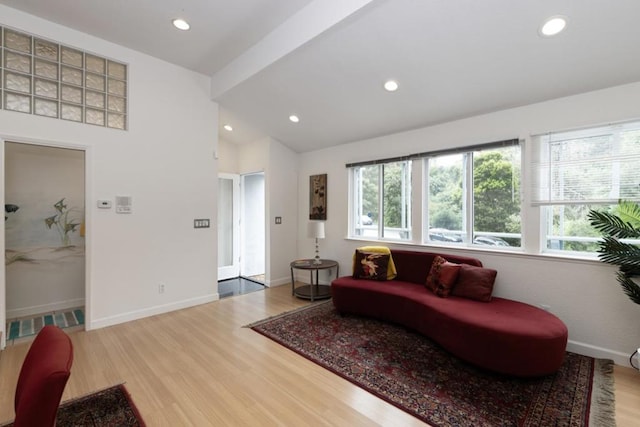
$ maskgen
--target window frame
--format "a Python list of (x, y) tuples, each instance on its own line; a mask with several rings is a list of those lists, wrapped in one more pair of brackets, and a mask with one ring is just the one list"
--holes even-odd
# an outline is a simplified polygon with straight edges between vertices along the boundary
[[(428, 199), (429, 189), (427, 181), (428, 168), (423, 161), (412, 163), (411, 230), (412, 240), (401, 241), (375, 236), (367, 236), (355, 235), (354, 230), (356, 220), (353, 196), (353, 177), (349, 172), (348, 231), (347, 238), (360, 241), (383, 242), (419, 247), (442, 247), (454, 250), (462, 250), (486, 252), (498, 252), (510, 256), (554, 258), (578, 262), (598, 262), (597, 252), (548, 249), (546, 228), (547, 214), (542, 206), (536, 204), (533, 185), (537, 156), (537, 138), (550, 132), (539, 132), (525, 135), (516, 140), (509, 140), (505, 142), (516, 141), (520, 148), (519, 204), (520, 208), (520, 247), (490, 246), (465, 243), (450, 244), (440, 241), (428, 241)], [(505, 141), (495, 143), (472, 145), (437, 150), (389, 159), (357, 163), (345, 166), (350, 167), (367, 164), (375, 164), (406, 159), (416, 160), (449, 153), (471, 152), (492, 145), (499, 145)], [(587, 134), (605, 126), (595, 125), (561, 131), (579, 134)], [(613, 123), (609, 126), (621, 126), (626, 129), (636, 129), (640, 131), (640, 120)], [(473, 199), (470, 192), (466, 192), (465, 202), (472, 206)], [(467, 215), (472, 218), (473, 213), (472, 209), (466, 209)]]
[[(525, 242), (524, 233), (525, 224), (522, 220), (524, 213), (523, 186), (525, 145), (523, 140), (516, 139), (458, 148), (454, 150), (447, 150), (431, 153), (425, 153), (422, 164), (423, 172), (423, 182), (422, 220), (423, 218), (421, 245), (481, 248), (491, 250), (523, 251)], [(520, 232), (513, 237), (520, 239), (520, 246), (500, 246), (486, 245), (475, 243), (475, 238), (487, 235), (501, 238), (510, 233), (475, 231), (474, 157), (477, 153), (515, 146), (519, 147), (519, 159), (520, 177), (518, 185), (518, 203), (520, 207)], [(462, 181), (461, 190), (463, 194), (462, 201), (462, 224), (460, 234), (462, 242), (449, 242), (429, 239), (430, 222), (429, 209), (430, 185), (429, 181), (430, 173), (429, 160), (435, 158), (454, 154), (462, 154)], [(457, 234), (458, 230), (454, 230), (453, 234)]]
[[(365, 162), (347, 165), (349, 172), (349, 214), (348, 236), (355, 239), (363, 239), (377, 241), (389, 241), (407, 243), (411, 243), (413, 238), (412, 218), (413, 200), (413, 184), (412, 179), (413, 173), (412, 162), (410, 158), (404, 157), (380, 161)], [(398, 234), (407, 233), (405, 238), (388, 236), (389, 228), (384, 225), (385, 213), (385, 182), (384, 178), (385, 166), (393, 163), (402, 163), (403, 172), (402, 176), (401, 195), (402, 209), (401, 220), (406, 222), (406, 227), (400, 227)], [(360, 225), (359, 217), (365, 215), (362, 211), (362, 190), (361, 179), (358, 174), (362, 175), (362, 167), (378, 166), (377, 179), (377, 206), (378, 214), (376, 232), (375, 236), (366, 236), (362, 231), (359, 235), (357, 230), (364, 230), (364, 226)]]
[[(576, 258), (596, 258), (598, 252), (555, 248), (550, 243), (553, 239), (563, 242), (597, 242), (601, 238), (593, 236), (556, 235), (550, 224), (553, 220), (555, 209), (569, 206), (581, 206), (592, 209), (598, 206), (607, 207), (615, 205), (620, 195), (620, 187), (622, 183), (619, 164), (621, 156), (619, 150), (612, 153), (603, 153), (600, 157), (611, 162), (611, 173), (614, 177), (610, 182), (618, 184), (618, 188), (610, 188), (615, 196), (599, 199), (576, 199), (570, 198), (560, 199), (553, 193), (554, 184), (552, 171), (561, 170), (562, 164), (565, 160), (551, 160), (551, 146), (555, 144), (610, 135), (612, 145), (617, 150), (621, 149), (621, 137), (624, 132), (640, 131), (640, 122), (635, 122), (618, 123), (605, 126), (594, 126), (573, 130), (546, 133), (532, 136), (532, 151), (528, 161), (532, 169), (530, 186), (531, 190), (530, 206), (539, 212), (539, 223), (540, 237), (537, 252), (541, 254), (558, 255)], [(544, 183), (544, 169), (548, 167), (548, 182)], [(640, 196), (636, 198), (621, 197), (625, 199), (640, 203)], [(640, 151), (636, 155), (640, 159)]]

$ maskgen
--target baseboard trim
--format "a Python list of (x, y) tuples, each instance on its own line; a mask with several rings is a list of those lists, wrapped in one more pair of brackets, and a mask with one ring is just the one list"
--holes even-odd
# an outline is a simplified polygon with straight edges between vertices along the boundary
[(629, 365), (629, 357), (631, 353), (627, 354), (609, 349), (599, 347), (584, 343), (569, 340), (567, 344), (567, 351), (600, 359), (611, 359), (616, 365), (627, 366)]
[(219, 300), (219, 294), (215, 293), (210, 295), (194, 298), (148, 308), (115, 315), (93, 320), (87, 318), (85, 326), (86, 330), (98, 329), (144, 318), (152, 316), (166, 313), (199, 305)]
[(290, 285), (291, 284), (291, 280), (288, 276), (283, 278), (276, 279), (274, 280), (270, 280), (268, 284), (265, 285), (269, 287), (274, 287), (286, 285)]
[(85, 306), (85, 299), (83, 298), (74, 299), (65, 301), (61, 301), (40, 305), (23, 308), (7, 309), (6, 314), (6, 319), (10, 319), (26, 317), (38, 314), (47, 313), (55, 311), (67, 310), (73, 308)]

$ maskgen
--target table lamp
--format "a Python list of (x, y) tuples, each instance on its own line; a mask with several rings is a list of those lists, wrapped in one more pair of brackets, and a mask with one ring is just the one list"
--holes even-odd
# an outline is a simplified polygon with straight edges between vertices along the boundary
[(313, 262), (314, 265), (318, 265), (322, 263), (320, 259), (319, 252), (319, 248), (318, 239), (325, 239), (325, 233), (324, 222), (317, 221), (309, 222), (308, 233), (308, 238), (315, 238), (315, 258)]

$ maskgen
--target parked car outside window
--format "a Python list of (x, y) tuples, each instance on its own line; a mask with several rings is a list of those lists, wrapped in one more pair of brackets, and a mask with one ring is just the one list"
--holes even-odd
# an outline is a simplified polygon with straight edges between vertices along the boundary
[(473, 243), (478, 245), (497, 246), (510, 246), (509, 243), (502, 239), (498, 237), (488, 236), (476, 236), (474, 239)]
[(460, 243), (463, 241), (461, 235), (454, 231), (446, 229), (440, 228), (431, 228), (429, 231), (429, 240), (432, 241), (450, 242), (455, 243)]

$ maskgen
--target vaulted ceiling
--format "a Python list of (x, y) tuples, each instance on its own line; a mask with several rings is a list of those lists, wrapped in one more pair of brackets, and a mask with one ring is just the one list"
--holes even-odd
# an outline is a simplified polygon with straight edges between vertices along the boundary
[[(481, 0), (82, 0), (0, 0), (0, 3), (211, 76), (211, 98), (220, 104), (220, 137), (232, 142), (245, 143), (269, 135), (300, 153), (316, 149), (603, 88), (640, 81), (640, 56), (637, 52), (640, 35), (640, 2), (636, 0)], [(538, 31), (545, 18), (563, 14), (569, 20), (565, 31), (554, 37), (542, 37)], [(190, 31), (180, 32), (171, 26), (171, 19), (183, 16), (191, 25)], [(390, 94), (381, 87), (387, 79), (397, 80), (400, 89)], [(291, 113), (300, 117), (299, 124), (288, 120)], [(232, 133), (221, 129), (225, 123), (234, 126)]]

